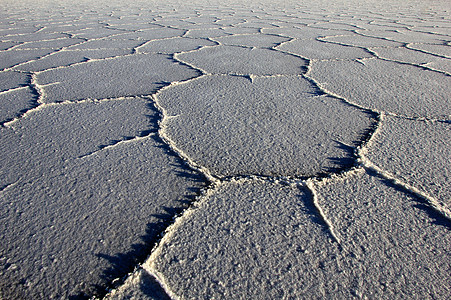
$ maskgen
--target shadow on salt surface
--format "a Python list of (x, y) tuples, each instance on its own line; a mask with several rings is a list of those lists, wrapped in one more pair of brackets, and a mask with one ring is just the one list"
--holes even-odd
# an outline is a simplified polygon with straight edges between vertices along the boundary
[(22, 116), (30, 110), (39, 106), (38, 100), (39, 96), (37, 92), (33, 88), (26, 87), (26, 88), (8, 92), (4, 94), (0, 94), (0, 126), (2, 126), (6, 123)]
[[(104, 270), (101, 277), (104, 282), (110, 282), (110, 286), (107, 288), (116, 288), (121, 284), (123, 279), (128, 273), (132, 272), (135, 267), (145, 259), (150, 252), (153, 246), (152, 246), (158, 239), (158, 235), (165, 227), (165, 216), (168, 220), (170, 216), (168, 213), (167, 215), (153, 216), (161, 219), (161, 221), (147, 224), (146, 234), (141, 237), (143, 243), (138, 243), (131, 245), (131, 251), (124, 253), (119, 253), (113, 256), (101, 253), (95, 255), (104, 260), (108, 261), (110, 267)], [(102, 297), (106, 294), (107, 290), (103, 285), (96, 284), (92, 287), (96, 290), (97, 297)], [(92, 295), (83, 292), (69, 297), (70, 300), (85, 299), (90, 299)], [(168, 209), (169, 212), (172, 209)]]
[[(96, 291), (94, 293), (96, 297), (104, 297), (107, 292), (111, 289), (118, 288), (135, 268), (144, 262), (162, 235), (163, 231), (171, 224), (175, 216), (181, 213), (192, 202), (194, 197), (200, 193), (201, 187), (206, 182), (206, 178), (202, 174), (198, 174), (187, 172), (187, 165), (163, 142), (159, 136), (155, 135), (151, 137), (158, 145), (156, 147), (162, 149), (168, 155), (174, 158), (175, 163), (170, 163), (171, 167), (176, 169), (174, 172), (177, 176), (185, 179), (189, 182), (193, 182), (193, 186), (199, 187), (186, 187), (187, 195), (175, 201), (180, 204), (175, 207), (163, 206), (159, 208), (165, 213), (153, 214), (149, 216), (159, 221), (147, 223), (145, 234), (140, 237), (141, 242), (130, 245), (131, 250), (123, 253), (118, 253), (114, 255), (110, 255), (102, 253), (94, 254), (98, 257), (107, 261), (110, 267), (102, 271), (100, 277), (103, 282), (108, 283), (108, 286), (95, 284), (91, 287)], [(156, 299), (169, 299), (164, 291), (159, 284), (148, 273), (144, 274), (143, 283), (141, 286), (143, 294)], [(70, 296), (69, 300), (84, 299), (91, 299), (93, 295), (82, 292), (77, 295)]]
[[(32, 79), (30, 75), (16, 72), (4, 72), (0, 74), (0, 126), (2, 126), (15, 118), (19, 118), (29, 110), (38, 106), (39, 93), (33, 88), (31, 86)], [(7, 76), (13, 76), (11, 81)], [(4, 77), (4, 74), (8, 75)]]
[[(108, 261), (111, 267), (103, 271), (102, 279), (107, 282), (111, 282), (110, 288), (118, 288), (123, 282), (123, 281), (128, 274), (133, 271), (136, 266), (145, 260), (158, 240), (159, 238), (159, 234), (167, 227), (169, 222), (173, 216), (181, 211), (173, 208), (163, 207), (167, 214), (151, 215), (154, 217), (159, 219), (160, 221), (147, 224), (146, 234), (141, 237), (142, 242), (140, 243), (133, 244), (130, 251), (125, 253), (119, 253), (113, 256), (101, 253), (97, 254), (97, 256)], [(105, 286), (96, 285), (95, 288), (102, 297), (106, 293)], [(80, 299), (88, 296), (83, 294), (82, 294), (72, 297), (72, 299)], [(186, 200), (182, 202), (187, 202)]]
[(140, 289), (143, 294), (147, 296), (152, 297), (155, 299), (165, 300), (169, 300), (171, 299), (162, 288), (158, 282), (150, 275), (146, 272), (143, 272), (143, 274), (141, 278), (142, 282)]
[[(148, 120), (149, 124), (149, 128), (145, 130), (140, 131), (136, 136), (123, 136), (119, 139), (111, 140), (108, 144), (98, 145), (99, 151), (110, 146), (113, 146), (121, 142), (131, 140), (138, 137), (145, 137), (158, 132), (158, 122), (160, 118), (160, 114), (158, 110), (149, 102), (146, 106), (152, 113), (144, 115)], [(163, 143), (163, 141), (152, 138), (159, 143)], [(173, 153), (165, 153), (175, 157), (177, 156)], [(158, 82), (157, 84), (162, 84), (164, 87), (168, 83), (162, 83)], [(164, 148), (163, 146), (158, 148)]]
[(400, 184), (398, 184), (394, 181), (390, 179), (385, 178), (378, 173), (371, 169), (367, 169), (366, 172), (370, 175), (380, 179), (382, 183), (389, 187), (406, 194), (418, 203), (413, 205), (412, 206), (423, 211), (433, 220), (431, 223), (437, 225), (443, 226), (448, 229), (451, 229), (451, 222), (445, 217), (437, 211), (431, 207), (428, 201), (406, 187)]
[[(369, 127), (362, 130), (358, 132), (359, 138), (353, 141), (351, 146), (337, 140), (332, 141), (337, 144), (335, 147), (341, 150), (349, 155), (345, 157), (328, 157), (327, 159), (334, 163), (337, 167), (331, 167), (327, 168), (323, 176), (328, 176), (331, 174), (336, 174), (344, 172), (356, 165), (356, 160), (357, 158), (355, 154), (356, 147), (364, 145), (372, 136), (376, 128), (377, 124), (375, 123)], [(365, 112), (374, 120), (378, 119), (375, 113), (368, 111)]]
[[(331, 230), (328, 223), (323, 217), (323, 215), (319, 208), (315, 204), (315, 194), (310, 189), (303, 187), (299, 186), (298, 188), (300, 192), (298, 196), (300, 204), (298, 204), (300, 208), (306, 215), (310, 216), (310, 221), (317, 224), (322, 228), (322, 232), (327, 236), (329, 236), (332, 240), (337, 241)], [(338, 243), (337, 245), (340, 250), (342, 250), (342, 246)], [(302, 197), (304, 193), (308, 197)]]
[[(173, 219), (185, 209), (192, 202), (194, 195), (198, 195), (201, 188), (197, 187), (187, 187), (188, 194), (175, 202), (180, 203), (175, 207), (168, 207), (164, 206), (160, 207), (165, 213), (153, 214), (150, 216), (159, 221), (148, 223), (146, 227), (146, 233), (140, 237), (141, 242), (130, 245), (131, 250), (127, 252), (110, 255), (102, 253), (95, 254), (96, 256), (107, 261), (111, 267), (104, 270), (101, 276), (102, 281), (110, 283), (108, 287), (97, 284), (93, 286), (98, 297), (103, 297), (111, 289), (118, 288), (128, 276), (138, 265), (143, 263), (161, 237), (164, 230), (169, 226)], [(174, 158), (174, 162), (169, 165), (175, 169), (174, 173), (179, 177), (186, 179), (186, 181), (196, 183), (192, 186), (200, 186), (206, 182), (206, 178), (201, 174), (196, 174), (193, 172), (187, 172), (188, 167), (170, 147), (157, 135), (150, 136), (157, 143), (156, 147), (162, 149), (165, 154)], [(156, 280), (146, 273), (144, 274), (143, 283), (141, 286), (142, 292), (149, 297), (160, 299), (169, 299), (164, 291)], [(160, 119), (160, 112), (150, 103), (146, 106), (152, 113), (145, 116), (149, 119), (149, 129), (141, 132), (137, 135), (143, 137), (158, 131), (157, 123)], [(93, 296), (83, 292), (79, 294), (69, 297), (70, 300), (81, 299), (88, 299)], [(136, 137), (124, 137), (125, 141)], [(111, 143), (122, 142), (118, 140)]]
[[(343, 172), (348, 170), (356, 164), (355, 157), (355, 147), (347, 145), (339, 141), (335, 140), (334, 142), (338, 145), (334, 146), (342, 151), (348, 155), (344, 157), (328, 157), (327, 159), (333, 163), (333, 166), (327, 168), (325, 172), (321, 177), (325, 177), (331, 174), (335, 174)], [(353, 146), (362, 144), (362, 141), (365, 141), (367, 136), (371, 133), (369, 131), (366, 136), (362, 135), (363, 137), (360, 142), (355, 141)]]
[[(116, 288), (121, 284), (125, 278), (137, 265), (145, 260), (156, 243), (159, 239), (162, 232), (169, 224), (174, 216), (180, 213), (191, 201), (193, 197), (185, 196), (184, 199), (178, 200), (183, 208), (162, 207), (166, 213), (151, 215), (160, 221), (147, 224), (146, 234), (141, 237), (142, 243), (133, 244), (130, 251), (125, 253), (119, 253), (113, 256), (100, 253), (96, 256), (107, 260), (112, 266), (104, 271), (102, 277), (106, 282), (112, 282), (110, 288)], [(141, 290), (148, 296), (156, 296), (160, 299), (166, 299), (167, 296), (159, 284), (149, 275), (145, 274), (148, 278), (142, 278), (146, 281)], [(140, 132), (140, 136), (145, 136), (158, 131), (157, 123), (160, 118), (159, 113), (153, 105), (149, 103), (146, 107), (154, 113), (145, 116), (149, 118), (149, 123), (154, 126), (148, 130)], [(204, 178), (200, 175), (196, 176), (183, 170), (187, 167), (181, 162), (169, 164), (178, 169), (174, 172), (179, 176), (198, 183), (206, 182)], [(166, 154), (178, 159), (178, 155), (171, 150), (161, 139), (158, 135), (151, 137), (160, 145), (156, 147), (163, 149)], [(192, 194), (199, 194), (199, 188), (186, 188)], [(96, 288), (103, 296), (106, 292), (104, 286), (96, 286)], [(70, 299), (81, 299), (83, 295), (79, 295)]]

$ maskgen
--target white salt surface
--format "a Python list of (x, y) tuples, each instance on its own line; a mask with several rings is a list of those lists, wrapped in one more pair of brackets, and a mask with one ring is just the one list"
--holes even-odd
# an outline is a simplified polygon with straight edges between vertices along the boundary
[(329, 43), (325, 42), (321, 40), (313, 40), (315, 39), (307, 40), (301, 40), (297, 39), (283, 44), (277, 47), (277, 49), (302, 56), (311, 59), (346, 59), (372, 57), (372, 56), (369, 52), (357, 47), (353, 47)]
[(194, 65), (205, 72), (215, 74), (229, 74), (252, 75), (268, 75), (287, 74), (294, 75), (303, 73), (301, 67), (305, 66), (306, 62), (301, 58), (293, 55), (282, 53), (271, 49), (261, 48), (247, 48), (240, 46), (216, 46), (212, 47), (206, 47), (197, 51), (188, 52), (177, 55), (178, 59), (191, 65)]
[(122, 39), (141, 40), (145, 41), (149, 40), (153, 40), (173, 37), (182, 36), (186, 31), (172, 28), (152, 28), (148, 29), (146, 25), (143, 25), (143, 30), (128, 32), (121, 32), (119, 31), (117, 35), (110, 37), (110, 39)]
[(12, 50), (2, 51), (0, 53), (0, 70), (6, 70), (18, 64), (30, 61), (30, 60), (34, 60), (51, 53), (53, 50), (46, 49), (34, 50), (16, 50), (10, 49)]
[(447, 45), (440, 45), (420, 44), (412, 44), (407, 47), (415, 50), (419, 50), (425, 53), (427, 53), (444, 56), (447, 58), (451, 58), (451, 47)]
[(22, 86), (23, 86), (27, 85), (30, 80), (31, 76), (27, 74), (18, 72), (6, 71), (4, 72), (0, 72), (0, 92), (2, 92)]
[(217, 176), (243, 175), (250, 174), (273, 176), (310, 176), (331, 171), (352, 162), (352, 147), (347, 145), (352, 145), (362, 137), (371, 125), (370, 115), (337, 99), (315, 95), (318, 91), (309, 81), (299, 76), (289, 77), (257, 77), (252, 81), (243, 77), (215, 75), (217, 76), (205, 76), (195, 80), (165, 89), (156, 95), (158, 105), (162, 107), (168, 116), (165, 122), (161, 124), (166, 137), (171, 140), (191, 159), (198, 165), (204, 166)]
[(403, 48), (370, 48), (377, 56), (384, 59), (407, 63), (420, 66), (426, 66), (430, 68), (434, 68), (436, 70), (442, 71), (446, 73), (451, 74), (450, 59), (439, 56), (418, 51), (401, 47)]
[(13, 120), (14, 118), (22, 112), (25, 112), (29, 109), (33, 108), (37, 97), (33, 91), (33, 90), (28, 87), (22, 87), (2, 92), (0, 92), (0, 115), (1, 125), (5, 122)]
[(436, 33), (420, 32), (416, 31), (399, 29), (395, 31), (373, 31), (365, 34), (371, 36), (404, 43), (423, 43), (442, 44), (448, 41), (451, 37), (450, 31), (443, 31), (447, 33), (447, 35), (435, 34)]
[(43, 71), (54, 68), (70, 66), (70, 65), (83, 62), (94, 59), (101, 59), (132, 54), (133, 50), (121, 49), (116, 49), (112, 50), (108, 49), (104, 49), (100, 50), (97, 49), (93, 50), (65, 50), (54, 52), (50, 54), (39, 59), (21, 64), (11, 69), (21, 71), (34, 72)]
[(451, 139), (451, 131), (448, 123), (442, 122), (422, 122), (404, 119), (390, 117), (386, 117), (381, 124), (381, 129), (379, 134), (375, 136), (374, 143), (369, 147), (367, 157), (378, 166), (389, 172), (402, 181), (414, 186), (433, 197), (444, 204), (451, 212), (451, 188), (449, 179), (451, 167), (451, 150), (449, 146)]
[(61, 38), (59, 39), (55, 39), (44, 41), (27, 42), (17, 46), (13, 48), (15, 49), (58, 49), (80, 43), (84, 41), (83, 39), (69, 38)]
[(362, 47), (382, 46), (387, 47), (391, 47), (402, 46), (402, 43), (381, 38), (377, 38), (369, 36), (367, 36), (354, 34), (352, 35), (347, 35), (332, 37), (326, 37), (322, 39), (322, 40), (331, 42), (344, 45)]
[(136, 49), (141, 53), (157, 53), (172, 54), (180, 52), (184, 52), (199, 49), (205, 46), (214, 46), (218, 44), (217, 42), (210, 41), (206, 39), (199, 39), (179, 37), (174, 37), (176, 38), (171, 38), (159, 40), (150, 41), (144, 44)]
[(106, 28), (102, 26), (95, 26), (98, 28), (90, 28), (73, 31), (70, 33), (75, 37), (80, 38), (91, 39), (95, 39), (104, 37), (108, 37), (108, 36), (122, 33), (121, 31), (112, 29)]
[(215, 38), (215, 40), (225, 45), (230, 45), (250, 47), (271, 48), (289, 40), (288, 38), (284, 38), (276, 35), (258, 34), (245, 34), (241, 35), (237, 34), (235, 35)]
[(142, 41), (123, 39), (118, 40), (102, 39), (94, 40), (83, 42), (69, 47), (66, 49), (73, 50), (80, 50), (89, 49), (93, 50), (104, 49), (129, 49), (131, 50), (143, 44)]
[(354, 299), (447, 299), (451, 296), (450, 260), (450, 104), (451, 26), (449, 1), (298, 1), (184, 1), (58, 1), (4, 0), (0, 12), (0, 259), (0, 299), (198, 299)]
[(451, 114), (451, 94), (449, 88), (451, 84), (451, 76), (419, 67), (380, 59), (372, 58), (361, 60), (337, 60), (313, 62), (309, 76), (319, 83), (321, 87), (330, 92), (345, 98), (359, 106), (378, 111), (383, 111), (402, 116), (440, 118), (447, 120)]
[(21, 44), (19, 43), (8, 41), (5, 42), (0, 42), (0, 50), (6, 50), (12, 47)]
[(44, 33), (32, 32), (34, 33), (26, 34), (9, 34), (5, 36), (2, 37), (2, 41), (26, 42), (27, 42), (44, 41), (42, 40), (48, 41), (68, 37), (68, 35), (63, 33)]
[(233, 34), (253, 34), (260, 33), (260, 31), (258, 28), (240, 27), (226, 27), (223, 29), (226, 33)]
[(285, 26), (278, 28), (267, 28), (269, 29), (263, 28), (262, 31), (263, 33), (274, 34), (298, 39), (302, 40), (303, 39), (311, 39), (315, 38), (331, 36), (347, 34), (347, 31), (333, 30), (309, 27), (304, 26), (300, 27), (299, 26), (293, 27), (286, 27)]
[[(196, 77), (198, 72), (174, 61), (168, 56), (156, 54), (137, 54), (108, 59), (82, 63), (62, 68), (58, 68), (41, 72), (37, 74), (37, 82), (42, 88), (44, 94), (42, 98), (42, 102), (55, 102), (69, 100), (82, 100), (87, 98), (96, 99), (126, 96), (151, 94), (167, 82), (184, 80)], [(78, 88), (82, 86), (82, 91)]]

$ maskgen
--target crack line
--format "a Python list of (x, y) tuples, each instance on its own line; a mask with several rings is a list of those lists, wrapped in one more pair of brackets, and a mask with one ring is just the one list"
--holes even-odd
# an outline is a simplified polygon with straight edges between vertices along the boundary
[(422, 199), (434, 210), (444, 217), (449, 221), (451, 221), (451, 212), (445, 203), (442, 203), (433, 197), (413, 186), (400, 180), (393, 175), (389, 172), (384, 170), (369, 160), (366, 156), (369, 148), (373, 142), (376, 136), (380, 134), (381, 128), (382, 123), (385, 117), (384, 113), (379, 114), (379, 120), (378, 124), (373, 133), (371, 137), (366, 144), (359, 147), (357, 147), (356, 153), (357, 159), (357, 163), (362, 167), (367, 170), (371, 170), (382, 177), (393, 182), (397, 186), (408, 191)]
[(341, 241), (339, 237), (335, 233), (333, 224), (331, 223), (322, 209), (322, 208), (318, 202), (318, 196), (315, 189), (315, 185), (313, 180), (309, 179), (305, 181), (303, 186), (310, 190), (312, 197), (312, 201), (318, 213), (318, 214), (322, 220), (326, 225), (329, 232), (334, 240), (341, 246)]

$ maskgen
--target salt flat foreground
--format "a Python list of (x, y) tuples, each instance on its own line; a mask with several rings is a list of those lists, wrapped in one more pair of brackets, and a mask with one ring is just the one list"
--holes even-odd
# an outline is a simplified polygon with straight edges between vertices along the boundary
[(2, 1), (0, 20), (0, 299), (79, 299), (105, 296), (109, 299), (353, 299), (451, 299), (451, 193), (450, 188), (451, 152), (451, 29), (449, 1), (267, 1), (251, 3), (232, 2), (122, 1)]

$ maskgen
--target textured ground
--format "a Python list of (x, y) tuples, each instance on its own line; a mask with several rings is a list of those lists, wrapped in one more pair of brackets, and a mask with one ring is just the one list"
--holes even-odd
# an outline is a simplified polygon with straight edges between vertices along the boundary
[(90, 2), (5, 0), (0, 11), (0, 299), (82, 299), (96, 296), (114, 299), (322, 299), (380, 298), (449, 299), (451, 295), (451, 163), (451, 4), (447, 1), (279, 1), (248, 3), (225, 1), (179, 3), (175, 1), (112, 1)]

